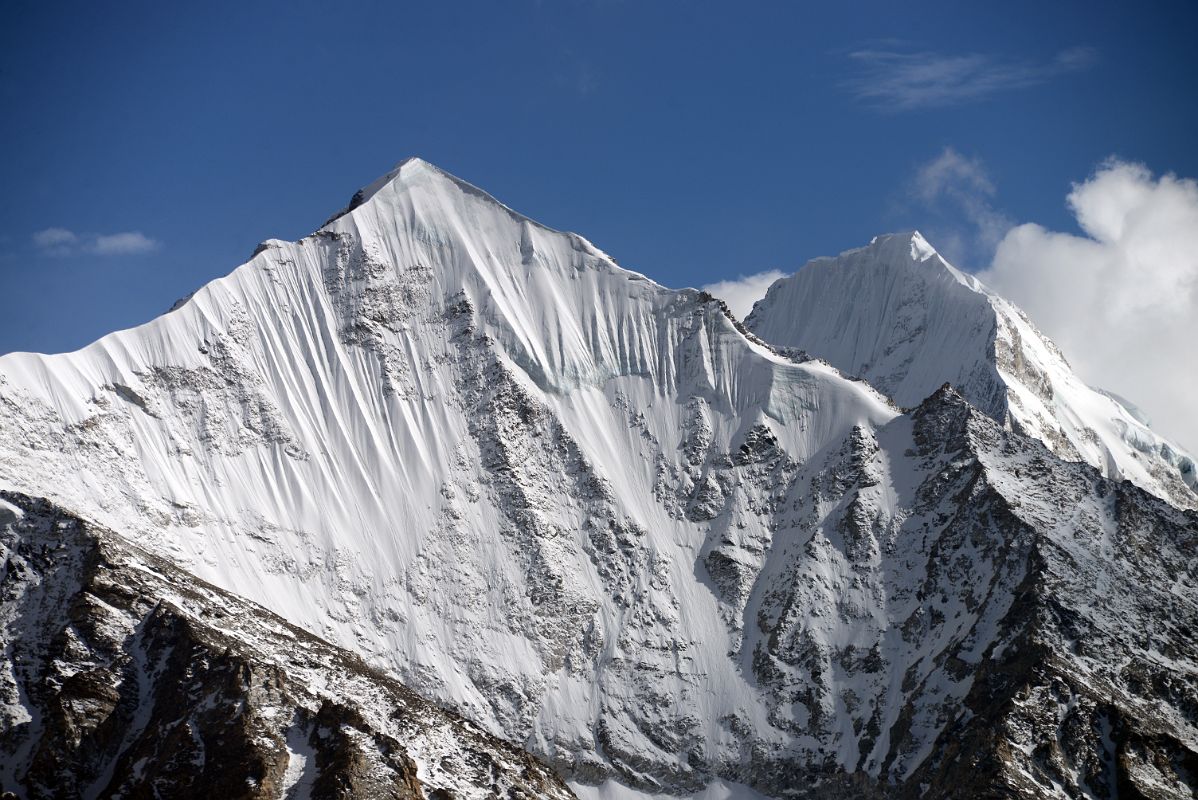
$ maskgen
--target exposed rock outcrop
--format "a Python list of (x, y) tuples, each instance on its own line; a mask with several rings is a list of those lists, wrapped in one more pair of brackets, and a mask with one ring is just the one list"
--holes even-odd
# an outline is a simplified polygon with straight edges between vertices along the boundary
[(356, 657), (290, 625), (277, 616), (207, 584), (46, 501), (4, 491), (0, 505), (0, 643), (6, 656), (0, 691), (0, 788), (31, 799), (76, 797), (385, 798), (404, 800), (447, 797), (566, 798), (574, 796), (554, 774), (531, 756), (426, 701)]

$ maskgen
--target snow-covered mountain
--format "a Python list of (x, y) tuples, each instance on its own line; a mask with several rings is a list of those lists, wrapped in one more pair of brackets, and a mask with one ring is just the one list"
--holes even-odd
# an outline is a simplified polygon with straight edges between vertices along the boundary
[(688, 794), (711, 788), (776, 796), (954, 795), (962, 776), (1068, 796), (1082, 786), (1186, 787), (1198, 741), (1194, 714), (1198, 577), (1190, 558), (1198, 517), (1051, 456), (1039, 443), (1005, 430), (947, 389), (905, 414), (876, 390), (820, 361), (783, 355), (748, 333), (708, 295), (667, 289), (622, 268), (580, 236), (545, 229), (434, 166), (413, 159), (357, 194), (346, 210), (301, 242), (266, 241), (247, 263), (145, 326), (113, 334), (74, 354), (0, 356), (0, 485), (41, 496), (132, 538), (136, 544), (341, 646), (554, 766), (582, 797), (633, 789)]
[(1033, 325), (1021, 310), (942, 258), (918, 232), (878, 236), (866, 247), (811, 261), (797, 272), (774, 283), (746, 320), (746, 327), (774, 345), (802, 350), (870, 383), (905, 407), (915, 406), (944, 383), (951, 383), (973, 404), (1001, 422), (1037, 438), (1064, 459), (1089, 462), (1110, 477), (1129, 480), (1176, 505), (1198, 509), (1198, 470), (1192, 457), (1153, 432), (1136, 409), (1112, 394), (1088, 387), (1071, 369), (1061, 351)]

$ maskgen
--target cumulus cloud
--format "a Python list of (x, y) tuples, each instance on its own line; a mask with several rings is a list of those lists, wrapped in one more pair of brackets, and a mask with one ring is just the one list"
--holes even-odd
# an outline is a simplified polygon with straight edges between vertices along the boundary
[(127, 255), (142, 254), (154, 251), (160, 246), (159, 242), (137, 231), (121, 232), (110, 234), (92, 234), (80, 235), (61, 227), (52, 227), (33, 233), (32, 240), (36, 249), (48, 255), (65, 256), (81, 253), (89, 253), (99, 255)]
[(748, 315), (756, 301), (763, 298), (770, 285), (787, 274), (775, 269), (746, 276), (742, 275), (733, 280), (725, 280), (705, 285), (701, 288), (716, 297), (722, 299), (737, 318), (744, 319)]
[(1032, 223), (1012, 228), (999, 243), (992, 264), (978, 277), (1024, 309), (1038, 326), (1060, 345), (1078, 373), (1090, 383), (1129, 398), (1147, 412), (1155, 429), (1194, 453), (1198, 449), (1198, 357), (1195, 352), (1195, 325), (1198, 321), (1198, 182), (1169, 174), (1156, 178), (1145, 166), (1111, 159), (1069, 193), (1067, 202), (1084, 235), (1051, 231)]
[(950, 147), (946, 147), (939, 155), (918, 168), (913, 182), (912, 196), (924, 209), (940, 219), (924, 226), (940, 251), (961, 266), (986, 263), (1000, 240), (1013, 225), (1011, 219), (993, 206), (995, 189), (981, 160), (967, 157)]
[(859, 99), (878, 109), (897, 112), (950, 105), (975, 100), (1000, 92), (1035, 86), (1057, 77), (1089, 68), (1097, 59), (1097, 51), (1087, 47), (1076, 47), (1062, 51), (1047, 61), (1006, 58), (989, 54), (973, 53), (954, 55), (931, 52), (904, 52), (895, 50), (865, 49), (848, 54), (858, 67), (858, 74), (846, 82), (846, 87)]

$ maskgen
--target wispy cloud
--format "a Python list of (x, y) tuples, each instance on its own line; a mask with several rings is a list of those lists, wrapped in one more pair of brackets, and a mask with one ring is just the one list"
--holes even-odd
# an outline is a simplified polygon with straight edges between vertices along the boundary
[(77, 236), (72, 232), (63, 228), (51, 227), (33, 234), (33, 242), (36, 248), (47, 253), (59, 255), (66, 255), (77, 243)]
[(746, 276), (742, 275), (735, 279), (708, 284), (700, 288), (725, 301), (731, 311), (740, 319), (746, 318), (756, 302), (765, 296), (767, 290), (775, 282), (787, 275), (775, 269)]
[(91, 246), (95, 253), (106, 255), (147, 253), (157, 249), (159, 243), (139, 232), (134, 231), (97, 236)]
[(1060, 76), (1085, 70), (1097, 61), (1097, 50), (1087, 47), (1076, 47), (1062, 51), (1047, 61), (1008, 58), (990, 54), (974, 53), (953, 55), (933, 52), (905, 52), (895, 49), (862, 49), (848, 54), (858, 67), (858, 74), (846, 82), (846, 88), (860, 100), (878, 109), (897, 112), (950, 105), (979, 99), (996, 93), (1034, 86)]
[(67, 256), (82, 253), (101, 255), (134, 255), (152, 252), (160, 248), (160, 243), (138, 231), (121, 232), (109, 234), (78, 234), (68, 229), (57, 227), (52, 227), (34, 233), (32, 237), (33, 245), (38, 251), (48, 255)]
[(933, 224), (927, 232), (934, 236), (941, 251), (961, 265), (985, 263), (992, 255), (999, 242), (1014, 223), (1008, 216), (994, 206), (995, 188), (982, 161), (978, 158), (966, 157), (952, 147), (945, 147), (939, 155), (918, 167), (909, 193), (924, 213), (931, 214)]

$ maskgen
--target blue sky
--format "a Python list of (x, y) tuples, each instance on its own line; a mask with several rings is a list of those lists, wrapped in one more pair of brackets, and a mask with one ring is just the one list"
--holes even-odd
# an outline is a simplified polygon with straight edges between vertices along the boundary
[[(408, 155), (421, 155), (550, 226), (580, 231), (622, 263), (671, 286), (696, 285), (770, 269), (793, 270), (809, 258), (861, 245), (878, 232), (918, 227), (969, 268), (986, 268), (994, 246), (970, 203), (1010, 224), (1033, 221), (1055, 231), (1079, 231), (1065, 199), (1072, 182), (1083, 181), (1110, 155), (1141, 163), (1156, 174), (1198, 175), (1196, 6), (1192, 3), (851, 3), (559, 2), (469, 3), (8, 3), (0, 39), (0, 351), (74, 349), (108, 331), (147, 321), (197, 286), (238, 266), (266, 237), (297, 239), (315, 228), (357, 189)], [(945, 186), (923, 186), (930, 166), (947, 157), (964, 165)]]

